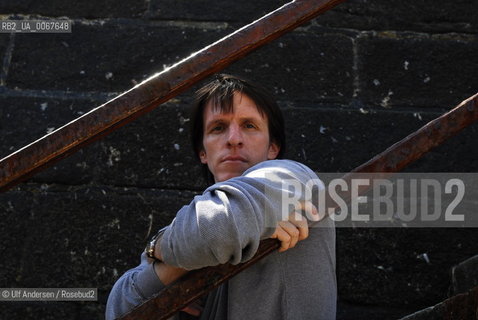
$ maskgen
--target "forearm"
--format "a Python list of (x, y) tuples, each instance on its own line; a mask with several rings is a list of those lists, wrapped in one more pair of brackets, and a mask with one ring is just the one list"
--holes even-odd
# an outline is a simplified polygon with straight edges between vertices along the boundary
[(115, 319), (123, 314), (128, 312), (161, 290), (164, 286), (156, 274), (152, 259), (148, 259), (144, 252), (141, 257), (141, 264), (135, 268), (129, 270), (118, 279), (111, 291), (108, 300), (106, 310), (106, 320)]
[(154, 268), (157, 275), (160, 280), (164, 285), (168, 285), (176, 280), (188, 272), (187, 270), (180, 268), (168, 265), (162, 262), (158, 261), (157, 260), (154, 264)]
[(161, 252), (161, 246), (160, 244), (165, 228), (163, 228), (155, 235), (146, 250), (148, 256), (156, 261), (153, 262), (154, 271), (159, 279), (164, 285), (168, 285), (176, 280), (187, 272), (185, 269), (169, 265), (163, 262), (163, 258)]

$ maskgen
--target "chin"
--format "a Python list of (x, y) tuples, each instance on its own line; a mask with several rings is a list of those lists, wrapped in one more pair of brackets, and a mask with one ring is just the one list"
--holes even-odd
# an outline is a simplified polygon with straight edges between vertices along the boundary
[(219, 174), (217, 180), (216, 178), (216, 182), (220, 182), (225, 181), (232, 178), (237, 177), (242, 175), (242, 174), (245, 170), (244, 171), (232, 172), (223, 173)]

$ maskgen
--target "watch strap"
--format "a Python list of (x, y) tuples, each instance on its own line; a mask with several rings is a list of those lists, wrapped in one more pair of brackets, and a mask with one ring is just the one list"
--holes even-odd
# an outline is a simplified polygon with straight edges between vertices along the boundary
[(165, 230), (165, 228), (162, 228), (154, 235), (148, 243), (145, 250), (147, 256), (150, 258), (160, 261), (160, 259), (156, 258), (154, 254), (155, 254), (156, 243), (160, 240)]

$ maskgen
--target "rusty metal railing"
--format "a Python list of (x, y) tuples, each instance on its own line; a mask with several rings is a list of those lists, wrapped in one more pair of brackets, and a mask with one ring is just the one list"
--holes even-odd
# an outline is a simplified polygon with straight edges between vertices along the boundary
[[(478, 93), (464, 101), (450, 111), (430, 122), (415, 132), (395, 144), (343, 177), (347, 181), (353, 179), (354, 175), (377, 172), (387, 175), (399, 171), (409, 164), (420, 158), (433, 148), (439, 145), (465, 128), (478, 120)], [(121, 318), (121, 320), (156, 319), (161, 320), (166, 319), (182, 309), (194, 300), (212, 290), (245, 269), (279, 248), (280, 244), (276, 239), (262, 240), (254, 258), (244, 263), (236, 265), (227, 264), (196, 270), (187, 274), (174, 283), (166, 287), (154, 297)], [(363, 193), (367, 190), (363, 189), (359, 193)]]
[(148, 112), (182, 92), (204, 78), (220, 70), (254, 50), (292, 30), (345, 0), (296, 0), (287, 4), (195, 53), (169, 68), (153, 76), (108, 102), (98, 107), (60, 128), (0, 160), (0, 192), (7, 190), (33, 174), (105, 135), (134, 120), (141, 115)]

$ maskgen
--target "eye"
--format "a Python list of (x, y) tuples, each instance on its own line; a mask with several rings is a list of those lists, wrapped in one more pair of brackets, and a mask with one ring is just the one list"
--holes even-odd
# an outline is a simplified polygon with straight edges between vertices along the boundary
[(253, 129), (257, 127), (252, 123), (246, 123), (245, 126), (247, 129)]
[(219, 132), (223, 131), (224, 127), (224, 126), (219, 124), (214, 126), (213, 126), (210, 131), (211, 132)]

